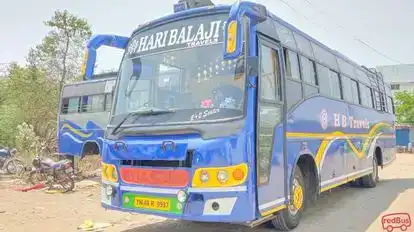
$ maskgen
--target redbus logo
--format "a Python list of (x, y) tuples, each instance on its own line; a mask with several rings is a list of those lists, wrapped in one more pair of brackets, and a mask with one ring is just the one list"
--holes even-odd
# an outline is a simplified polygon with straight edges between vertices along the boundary
[(392, 214), (384, 215), (382, 218), (382, 225), (384, 230), (385, 228), (388, 232), (392, 232), (394, 229), (398, 228), (402, 230), (400, 231), (406, 231), (411, 225), (411, 219), (409, 214), (407, 213), (394, 213)]

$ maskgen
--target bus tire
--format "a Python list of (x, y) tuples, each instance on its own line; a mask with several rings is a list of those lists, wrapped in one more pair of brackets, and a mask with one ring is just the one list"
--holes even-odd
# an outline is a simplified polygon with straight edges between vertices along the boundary
[(369, 188), (375, 188), (379, 179), (378, 172), (378, 165), (376, 156), (374, 155), (372, 161), (373, 168), (373, 172), (372, 173), (361, 178), (361, 186)]
[(298, 226), (303, 213), (304, 207), (306, 200), (306, 186), (304, 180), (303, 174), (298, 166), (295, 167), (294, 176), (291, 188), (291, 201), (287, 207), (277, 213), (275, 218), (271, 221), (273, 225), (276, 230), (285, 231), (290, 231)]

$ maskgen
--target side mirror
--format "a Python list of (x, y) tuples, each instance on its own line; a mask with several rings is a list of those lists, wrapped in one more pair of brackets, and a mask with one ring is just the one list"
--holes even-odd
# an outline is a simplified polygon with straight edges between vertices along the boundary
[(83, 61), (81, 68), (81, 73), (85, 80), (93, 78), (96, 59), (96, 51), (99, 47), (103, 46), (107, 46), (125, 50), (130, 37), (126, 37), (114, 35), (94, 35), (88, 42), (86, 50), (84, 54)]
[(247, 17), (250, 21), (250, 25), (255, 25), (266, 20), (268, 16), (266, 7), (260, 4), (256, 3), (248, 2), (243, 2), (239, 1), (233, 5), (230, 11), (229, 17), (226, 23), (224, 31), (224, 52), (223, 59), (228, 60), (235, 59), (241, 55), (243, 51), (243, 42), (245, 38), (245, 34), (243, 30), (249, 30), (249, 28), (244, 28), (244, 17)]

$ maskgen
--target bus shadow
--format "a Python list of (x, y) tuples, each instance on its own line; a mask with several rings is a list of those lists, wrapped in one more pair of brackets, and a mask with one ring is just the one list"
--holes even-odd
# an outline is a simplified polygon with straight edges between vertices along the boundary
[[(366, 231), (375, 220), (383, 214), (394, 201), (398, 195), (408, 189), (414, 189), (414, 178), (407, 178), (403, 179), (393, 179), (381, 180), (377, 187), (372, 189), (353, 187), (346, 185), (337, 188), (329, 192), (322, 194), (320, 199), (306, 211), (298, 228), (292, 231), (298, 232), (307, 231), (305, 232), (313, 231), (317, 232), (324, 231)], [(236, 225), (213, 223), (200, 223), (170, 220), (147, 225), (128, 230), (123, 232), (173, 232), (184, 231), (193, 232), (191, 231), (204, 232), (222, 231), (243, 232), (251, 231), (260, 232), (266, 232), (275, 231), (271, 227), (264, 225), (252, 229), (245, 227)]]

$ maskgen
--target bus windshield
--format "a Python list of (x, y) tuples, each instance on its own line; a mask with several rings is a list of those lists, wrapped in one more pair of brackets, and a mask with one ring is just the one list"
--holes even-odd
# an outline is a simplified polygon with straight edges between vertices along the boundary
[[(223, 49), (222, 34), (223, 20), (219, 20), (216, 16), (211, 19), (207, 18), (185, 20), (185, 24), (177, 22), (170, 24), (165, 28), (158, 28), (151, 32), (146, 31), (144, 35), (135, 35), (129, 45), (136, 48), (127, 48), (127, 51), (147, 50), (147, 52), (136, 53), (132, 52), (127, 53), (121, 66), (115, 106), (111, 123), (116, 124), (121, 121), (124, 116), (132, 112), (146, 112), (150, 110), (171, 112), (167, 114), (149, 114), (131, 119), (127, 124), (142, 125), (195, 123), (227, 120), (243, 116), (244, 108), (244, 91), (245, 87), (244, 60), (243, 56), (237, 60), (223, 61), (222, 56)], [(158, 39), (158, 48), (153, 48), (157, 45), (140, 44), (134, 43), (134, 38), (141, 43), (151, 41), (151, 34), (157, 35), (158, 30), (162, 32)], [(175, 39), (182, 37), (181, 46), (172, 43), (173, 30), (177, 30)], [(165, 40), (164, 48), (159, 48)], [(174, 49), (168, 48), (169, 43)]]

